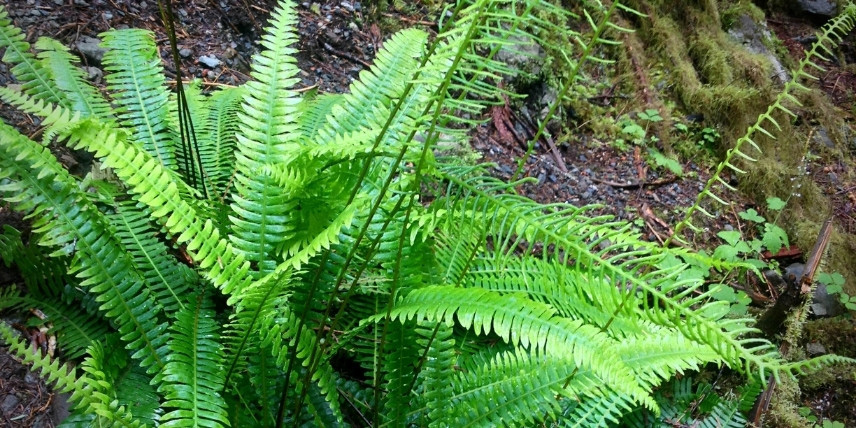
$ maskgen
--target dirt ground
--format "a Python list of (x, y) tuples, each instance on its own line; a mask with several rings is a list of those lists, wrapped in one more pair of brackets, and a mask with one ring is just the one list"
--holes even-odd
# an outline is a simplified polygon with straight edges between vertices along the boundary
[[(545, 138), (537, 142), (534, 154), (523, 168), (523, 176), (536, 178), (537, 183), (521, 186), (520, 193), (542, 202), (569, 202), (577, 205), (602, 204), (595, 212), (637, 222), (652, 242), (670, 235), (668, 228), (682, 218), (682, 208), (691, 205), (711, 174), (706, 167), (691, 161), (684, 164), (684, 178), (653, 170), (638, 151), (621, 151), (582, 132), (563, 144)], [(183, 77), (200, 77), (208, 88), (240, 84), (249, 79), (249, 63), (273, 2), (237, 0), (192, 0), (176, 3), (177, 31)], [(345, 92), (361, 70), (368, 66), (387, 34), (370, 20), (359, 1), (329, 1), (303, 2), (298, 9), (300, 14), (298, 63), (302, 88), (316, 88), (322, 92)], [(94, 82), (100, 83), (102, 73), (96, 58), (86, 51), (86, 42), (111, 28), (133, 27), (154, 30), (169, 79), (176, 79), (176, 70), (155, 0), (5, 0), (5, 6), (16, 25), (24, 29), (30, 42), (41, 36), (51, 36), (76, 49)], [(0, 348), (0, 427), (52, 427), (60, 420), (54, 403), (62, 400)], [(489, 120), (473, 134), (472, 146), (485, 160), (496, 164), (492, 171), (498, 177), (510, 179), (526, 149), (525, 142), (533, 126), (511, 107), (498, 107), (486, 116)], [(829, 182), (839, 220), (852, 232), (856, 230), (856, 183)], [(815, 31), (813, 24), (781, 16), (769, 23), (796, 56), (805, 46), (800, 42)], [(844, 107), (846, 91), (856, 87), (853, 73), (839, 72), (825, 76), (829, 96)], [(430, 31), (435, 30), (426, 10), (414, 8), (405, 12), (395, 11), (382, 18), (407, 26), (418, 25)], [(740, 194), (726, 194), (736, 204), (735, 210), (704, 225), (714, 231), (738, 227), (737, 212), (752, 205)], [(0, 118), (30, 134), (38, 132), (38, 122), (0, 104)], [(0, 205), (0, 223), (26, 230), (26, 221)], [(0, 287), (19, 282), (17, 275), (0, 265)], [(0, 86), (12, 81), (5, 65), (0, 64)], [(822, 402), (823, 389), (818, 397), (806, 397), (806, 403)], [(818, 171), (817, 181), (827, 180), (828, 172)]]

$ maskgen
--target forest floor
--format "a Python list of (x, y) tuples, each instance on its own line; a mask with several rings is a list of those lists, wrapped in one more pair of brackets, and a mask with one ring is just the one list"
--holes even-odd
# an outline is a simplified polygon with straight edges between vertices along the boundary
[[(518, 190), (524, 195), (541, 202), (567, 202), (575, 205), (600, 204), (594, 212), (634, 222), (650, 241), (663, 240), (684, 214), (683, 208), (690, 206), (712, 173), (702, 162), (684, 161), (682, 178), (651, 168), (640, 150), (625, 150), (597, 140), (580, 125), (573, 124), (568, 128), (581, 130), (558, 143), (549, 137), (537, 141), (533, 155), (523, 167), (522, 177), (533, 177), (535, 182), (522, 185)], [(383, 28), (418, 26), (432, 33), (437, 30), (427, 10), (416, 7), (384, 14), (380, 24), (372, 23), (358, 1), (326, 1), (300, 4), (298, 59), (302, 89), (341, 93), (370, 64), (387, 35)], [(207, 88), (240, 84), (248, 80), (249, 64), (272, 3), (231, 0), (194, 0), (176, 3), (178, 45), (184, 78), (201, 78)], [(5, 6), (16, 26), (24, 29), (30, 42), (43, 35), (58, 39), (78, 53), (93, 82), (101, 84), (100, 53), (91, 40), (110, 28), (145, 28), (154, 31), (169, 79), (175, 80), (175, 67), (155, 0), (5, 0)], [(53, 427), (62, 417), (65, 402), (0, 348), (0, 427)], [(496, 107), (486, 115), (487, 122), (473, 134), (472, 147), (485, 161), (495, 163), (492, 173), (505, 180), (513, 176), (526, 149), (526, 141), (533, 127), (513, 105)], [(823, 414), (856, 415), (856, 396), (835, 396), (847, 388), (821, 388), (802, 398), (804, 404)], [(836, 211), (840, 222), (853, 232), (856, 228), (856, 183), (828, 182), (829, 194), (839, 195)], [(799, 39), (810, 36), (817, 28), (810, 23), (793, 18), (779, 17), (769, 23), (789, 48), (802, 49)], [(714, 231), (741, 227), (737, 213), (753, 206), (751, 202), (739, 193), (723, 195), (735, 203), (732, 211), (703, 225)], [(0, 105), (0, 118), (32, 135), (40, 132), (36, 120)], [(0, 223), (26, 230), (26, 222), (0, 204)], [(856, 87), (853, 74), (841, 73), (829, 93), (834, 100), (841, 88)], [(0, 265), (0, 287), (20, 281), (18, 275)], [(841, 323), (841, 337), (856, 341), (856, 329), (851, 321)], [(8, 69), (0, 63), (0, 86), (12, 82)], [(41, 332), (19, 326), (36, 343)], [(76, 160), (71, 155), (60, 157), (72, 169)], [(713, 233), (695, 244), (712, 249), (715, 244), (705, 242)], [(798, 252), (781, 264), (799, 260)], [(824, 182), (824, 172), (818, 171), (817, 182)], [(609, 101), (610, 93), (599, 99)], [(856, 383), (849, 383), (851, 392)]]

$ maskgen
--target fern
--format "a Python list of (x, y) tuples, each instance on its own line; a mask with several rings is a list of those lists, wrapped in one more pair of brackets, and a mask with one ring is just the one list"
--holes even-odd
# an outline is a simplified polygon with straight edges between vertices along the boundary
[(168, 120), (168, 93), (165, 86), (165, 80), (154, 42), (154, 35), (150, 32), (142, 30), (109, 31), (102, 35), (104, 45), (108, 50), (103, 59), (107, 73), (105, 79), (116, 104), (117, 116), (123, 125), (131, 131), (131, 138), (142, 143), (142, 147), (163, 165), (169, 168), (176, 168), (175, 147), (177, 137)]
[(214, 314), (203, 295), (196, 297), (192, 296), (176, 316), (176, 321), (172, 328), (171, 340), (168, 346), (171, 352), (163, 371), (163, 382), (161, 390), (165, 400), (162, 405), (168, 409), (175, 409), (169, 411), (160, 418), (161, 426), (223, 426), (228, 424), (225, 402), (220, 394), (224, 384), (225, 373), (221, 364), (223, 358), (216, 332), (217, 326), (213, 318)]
[[(755, 162), (757, 156), (761, 154), (761, 149), (755, 141), (756, 134), (760, 133), (769, 138), (775, 140), (774, 132), (781, 131), (781, 127), (774, 117), (776, 113), (783, 113), (794, 118), (798, 117), (789, 106), (803, 106), (794, 94), (810, 90), (798, 80), (818, 80), (809, 70), (825, 71), (822, 67), (816, 63), (816, 59), (827, 60), (824, 55), (834, 56), (833, 49), (842, 39), (856, 27), (856, 4), (849, 2), (842, 13), (828, 22), (817, 35), (817, 40), (799, 63), (797, 70), (790, 74), (795, 77), (787, 82), (782, 90), (765, 112), (759, 115), (755, 123), (750, 126), (744, 135), (737, 140), (734, 147), (728, 150), (725, 157), (697, 197), (695, 203), (687, 209), (683, 219), (675, 226), (673, 235), (668, 239), (667, 244), (673, 240), (685, 242), (680, 234), (687, 227), (696, 232), (700, 230), (691, 223), (696, 210), (709, 218), (715, 216), (704, 209), (701, 204), (703, 200), (709, 198), (723, 205), (730, 205), (714, 193), (714, 189), (720, 186), (730, 190), (737, 190), (723, 179), (723, 172), (727, 169), (737, 174), (746, 173), (737, 166), (738, 161)], [(752, 149), (751, 153), (744, 146)]]
[(112, 112), (108, 103), (98, 91), (86, 80), (86, 76), (81, 69), (71, 65), (76, 62), (72, 57), (67, 48), (55, 40), (47, 38), (40, 38), (34, 46), (41, 51), (38, 55), (42, 63), (51, 73), (56, 82), (57, 86), (65, 95), (69, 102), (69, 107), (73, 110), (77, 111), (86, 116), (93, 116), (103, 120), (111, 120)]
[[(79, 179), (65, 171), (46, 147), (0, 124), (0, 197), (33, 220), (33, 236), (27, 246), (8, 228), (0, 238), (0, 258), (21, 267), (31, 295), (2, 291), (3, 306), (30, 304), (42, 307), (71, 359), (84, 357), (81, 376), (32, 353), (2, 324), (2, 341), (72, 396), (79, 407), (70, 421), (95, 425), (244, 426), (460, 426), (615, 425), (643, 411), (672, 416), (674, 408), (659, 395), (671, 378), (711, 363), (735, 367), (754, 379), (756, 373), (792, 374), (847, 360), (836, 356), (784, 364), (770, 343), (752, 338), (751, 320), (723, 318), (722, 303), (712, 299), (719, 284), (707, 284), (690, 263), (731, 267), (689, 250), (663, 247), (645, 241), (625, 223), (591, 215), (589, 208), (560, 204), (542, 205), (516, 195), (512, 184), (485, 177), (484, 169), (433, 156), (438, 139), (463, 140), (483, 109), (509, 95), (495, 83), (511, 70), (492, 56), (521, 34), (539, 39), (547, 31), (577, 42), (578, 51), (566, 53), (574, 75), (560, 87), (563, 96), (574, 89), (577, 75), (613, 31), (624, 31), (609, 20), (618, 11), (635, 13), (620, 3), (586, 2), (579, 17), (550, 2), (458, 1), (444, 18), (435, 37), (411, 28), (388, 38), (374, 63), (344, 95), (301, 96), (295, 89), (296, 10), (293, 2), (280, 2), (252, 65), (252, 81), (241, 87), (208, 94), (191, 84), (184, 97), (192, 123), (199, 156), (177, 150), (179, 109), (172, 108), (150, 32), (120, 29), (104, 34), (108, 69), (106, 97), (85, 82), (67, 51), (52, 40), (40, 39), (35, 56), (0, 6), (0, 41), (24, 89), (0, 88), (0, 99), (42, 120), (44, 141), (90, 152), (115, 176)], [(717, 417), (739, 420), (730, 400), (707, 409)], [(585, 19), (591, 31), (577, 34), (553, 23)], [(50, 267), (59, 280), (39, 276)]]
[(0, 48), (5, 48), (6, 50), (2, 60), (7, 63), (13, 65), (10, 71), (21, 84), (24, 92), (40, 100), (56, 103), (67, 103), (66, 99), (54, 81), (50, 71), (29, 52), (29, 46), (22, 31), (12, 25), (4, 6), (0, 6)]
[(14, 179), (0, 186), (0, 193), (7, 195), (6, 200), (17, 203), (18, 210), (31, 212), (37, 217), (33, 224), (34, 233), (45, 233), (40, 240), (41, 245), (62, 247), (74, 243), (77, 252), (72, 261), (71, 270), (81, 279), (80, 286), (87, 287), (96, 295), (106, 316), (118, 321), (120, 334), (145, 368), (161, 368), (163, 364), (161, 350), (165, 338), (160, 334), (166, 326), (157, 321), (158, 309), (150, 298), (143, 281), (125, 251), (110, 232), (111, 228), (104, 217), (80, 192), (71, 177), (45, 148), (29, 140), (6, 125), (0, 125), (3, 142), (0, 146), (0, 164), (3, 170), (0, 177)]
[(266, 49), (253, 57), (252, 76), (255, 80), (247, 83), (242, 105), (242, 111), (238, 116), (240, 133), (237, 139), (236, 174), (236, 191), (233, 195), (232, 235), (231, 240), (247, 259), (256, 263), (261, 272), (270, 272), (276, 264), (276, 259), (271, 258), (276, 247), (288, 238), (294, 227), (289, 221), (290, 213), (296, 209), (296, 204), (290, 200), (271, 179), (258, 173), (263, 164), (283, 164), (287, 162), (286, 151), (296, 140), (296, 118), (299, 100), (296, 92), (290, 89), (298, 80), (295, 76), (298, 72), (290, 45), (297, 41), (295, 32), (296, 16), (291, 3), (283, 3), (273, 13), (271, 20), (271, 32), (264, 36), (262, 44)]

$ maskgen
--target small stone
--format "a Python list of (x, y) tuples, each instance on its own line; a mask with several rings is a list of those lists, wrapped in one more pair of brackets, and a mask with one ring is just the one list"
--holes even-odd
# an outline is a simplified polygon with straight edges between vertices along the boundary
[(53, 2), (55, 5), (62, 6), (64, 4), (64, 0), (53, 0)]
[(113, 18), (113, 14), (109, 12), (104, 12), (102, 15), (104, 19), (109, 21), (110, 20)]
[(816, 356), (826, 354), (827, 352), (825, 348), (822, 344), (815, 342), (811, 342), (806, 345), (806, 351), (809, 356)]
[(183, 48), (179, 50), (179, 55), (184, 58), (185, 58), (189, 57), (192, 53), (191, 49), (185, 48)]
[(16, 408), (20, 401), (20, 399), (14, 394), (9, 394), (5, 396), (2, 402), (0, 402), (0, 410), (3, 410), (4, 413), (9, 414)]
[(100, 63), (106, 51), (106, 49), (100, 46), (101, 42), (99, 39), (87, 36), (82, 36), (76, 44), (77, 51), (91, 61), (96, 63)]
[(341, 7), (349, 11), (349, 12), (353, 12), (355, 10), (353, 5), (349, 2), (348, 1), (344, 1), (340, 3), (340, 5)]
[(87, 73), (87, 80), (97, 83), (101, 82), (100, 81), (103, 76), (103, 71), (99, 68), (89, 66), (91, 67), (84, 67), (84, 69)]
[(214, 68), (218, 67), (221, 63), (221, 61), (215, 57), (211, 56), (204, 55), (200, 57), (199, 56), (198, 62), (209, 68)]
[(827, 0), (796, 0), (796, 4), (802, 11), (817, 15), (833, 18), (837, 13), (836, 1)]

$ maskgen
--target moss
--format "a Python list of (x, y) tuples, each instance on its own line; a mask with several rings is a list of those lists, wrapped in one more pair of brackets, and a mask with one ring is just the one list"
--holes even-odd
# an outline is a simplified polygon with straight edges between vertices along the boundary
[(786, 376), (782, 376), (776, 387), (775, 393), (771, 402), (770, 410), (765, 421), (767, 426), (802, 428), (811, 426), (812, 424), (798, 413), (798, 407), (796, 403), (799, 403), (800, 389), (796, 380)]
[(747, 15), (757, 22), (763, 22), (766, 18), (765, 13), (757, 6), (749, 0), (738, 0), (740, 1), (728, 2), (723, 2), (723, 10), (720, 21), (723, 29), (727, 30), (733, 27), (739, 17), (743, 15)]
[[(805, 339), (807, 343), (815, 342), (823, 345), (827, 352), (849, 357), (856, 358), (856, 318), (843, 316), (832, 318), (826, 318), (813, 320), (806, 322), (804, 329), (805, 333)], [(855, 369), (850, 367), (851, 372)]]

